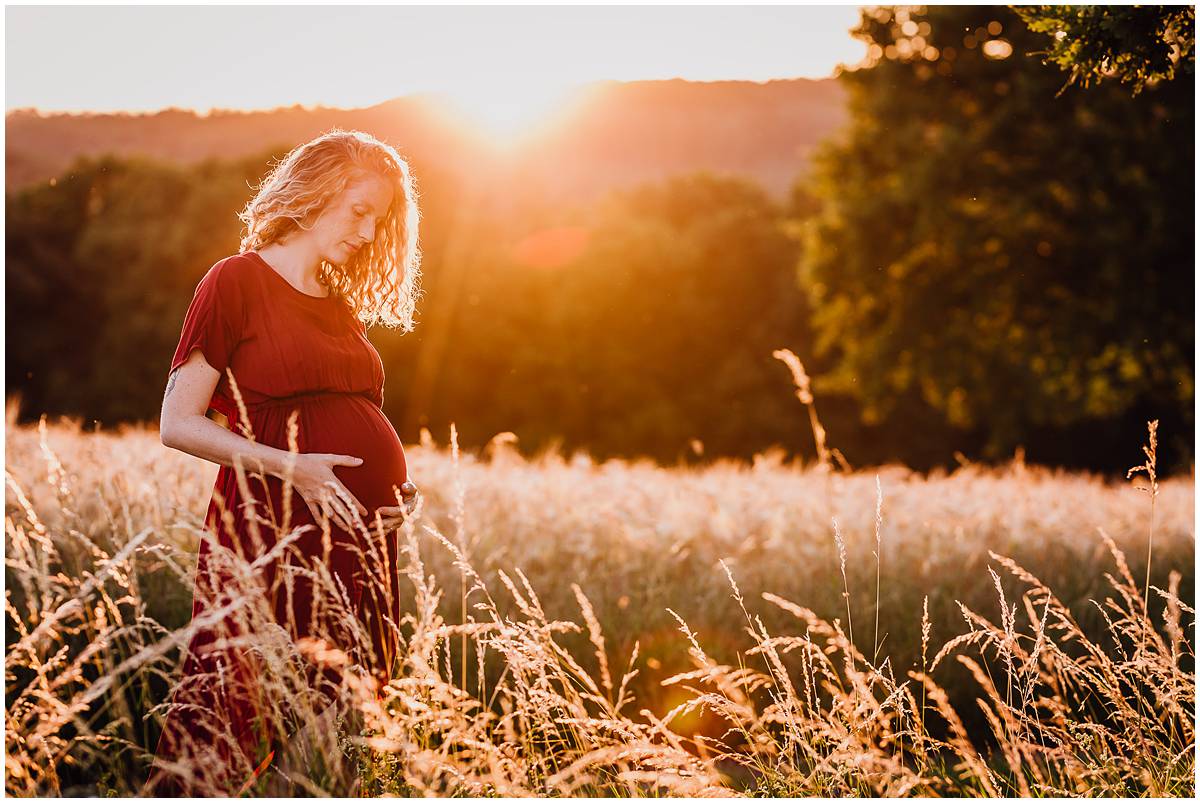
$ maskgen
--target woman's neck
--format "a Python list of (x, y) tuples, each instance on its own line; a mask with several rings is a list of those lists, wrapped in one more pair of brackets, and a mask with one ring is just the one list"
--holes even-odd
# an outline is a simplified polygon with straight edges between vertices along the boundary
[(318, 282), (318, 272), (321, 262), (310, 249), (304, 247), (301, 242), (284, 244), (278, 243), (271, 243), (255, 250), (261, 257), (296, 288), (310, 295), (323, 295), (326, 289)]

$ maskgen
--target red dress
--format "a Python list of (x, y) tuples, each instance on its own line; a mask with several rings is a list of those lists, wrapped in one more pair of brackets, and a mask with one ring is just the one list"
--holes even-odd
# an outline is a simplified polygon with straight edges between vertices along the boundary
[[(334, 473), (368, 510), (367, 523), (378, 507), (398, 505), (398, 487), (408, 478), (404, 453), (396, 431), (381, 410), (384, 376), (382, 361), (346, 302), (334, 296), (316, 297), (298, 290), (253, 251), (224, 258), (212, 266), (197, 286), (171, 366), (173, 372), (197, 347), (222, 375), (209, 405), (227, 417), (234, 432), (246, 435), (226, 369), (232, 371), (255, 441), (287, 451), (289, 413), (298, 411), (297, 447), (300, 453), (331, 453), (363, 458), (360, 466), (335, 466)], [(187, 758), (211, 770), (210, 779), (246, 778), (278, 743), (278, 727), (265, 727), (257, 701), (253, 650), (228, 646), (211, 649), (217, 636), (207, 628), (194, 634), (184, 657), (183, 680), (172, 701), (188, 705), (169, 712), (156, 751), (156, 762)], [(397, 579), (398, 538), (394, 530), (382, 540), (345, 532), (332, 522), (329, 543), (324, 545), (320, 526), (310, 527), (294, 545), (299, 555), (320, 561), (343, 586), (365, 632), (371, 634), (372, 652), (363, 662), (385, 682), (397, 643), (385, 616), (398, 624)], [(262, 521), (284, 523), (283, 479), (247, 477), (249, 497), (240, 488), (234, 468), (220, 467), (204, 524), (222, 546), (254, 559), (275, 545), (278, 528)], [(260, 575), (277, 621), (294, 640), (311, 632), (313, 610), (326, 610), (302, 576), (283, 568), (299, 559), (287, 551), (265, 563)], [(210, 544), (200, 541), (192, 614), (194, 620), (231, 602), (221, 596), (220, 569), (210, 576)], [(315, 523), (305, 502), (293, 491), (285, 533)], [(188, 794), (170, 778), (158, 776), (156, 794)], [(222, 621), (219, 636), (230, 636), (232, 617)], [(216, 751), (206, 756), (193, 753), (197, 745)], [(336, 621), (321, 620), (326, 631), (339, 627)], [(238, 748), (216, 734), (224, 728)], [(214, 685), (212, 677), (229, 681)]]

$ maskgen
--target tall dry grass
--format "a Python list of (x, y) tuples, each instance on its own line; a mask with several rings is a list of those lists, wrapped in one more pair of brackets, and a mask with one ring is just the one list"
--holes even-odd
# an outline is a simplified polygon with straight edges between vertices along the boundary
[[(283, 751), (257, 778), (255, 755), (215, 772), (202, 743), (190, 759), (166, 770), (221, 792), (328, 794), (685, 795), (1182, 795), (1194, 793), (1194, 503), (1190, 478), (1151, 480), (1149, 500), (1126, 485), (1017, 464), (921, 477), (893, 467), (875, 474), (789, 465), (773, 453), (748, 466), (722, 462), (699, 470), (551, 455), (525, 460), (500, 440), (480, 458), (427, 442), (409, 448), (410, 469), (423, 490), (423, 506), (400, 532), (404, 558), (400, 654), (386, 686), (358, 670), (370, 642), (358, 628), (297, 644), (274, 626), (251, 569), (237, 566), (224, 602), (261, 670), (258, 688)], [(138, 793), (190, 630), (215, 623), (189, 623), (194, 556), (215, 468), (161, 447), (152, 429), (89, 433), (73, 422), (18, 429), (9, 413), (6, 464), (7, 792), (13, 795)], [(340, 679), (336, 704), (326, 709), (305, 685), (312, 664), (324, 665)], [(1150, 501), (1154, 504), (1154, 553), (1148, 553)]]

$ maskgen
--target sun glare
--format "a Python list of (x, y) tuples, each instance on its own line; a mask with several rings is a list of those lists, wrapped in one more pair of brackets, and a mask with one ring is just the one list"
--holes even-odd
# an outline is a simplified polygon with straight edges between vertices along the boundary
[(515, 82), (495, 83), (483, 81), (469, 86), (446, 91), (445, 94), (452, 108), (476, 129), (476, 133), (498, 148), (511, 147), (544, 130), (565, 111), (574, 97), (575, 85), (535, 85)]

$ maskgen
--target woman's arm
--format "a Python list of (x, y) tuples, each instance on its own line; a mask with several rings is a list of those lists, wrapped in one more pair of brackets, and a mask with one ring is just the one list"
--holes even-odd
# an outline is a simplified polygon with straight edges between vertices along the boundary
[(160, 440), (164, 445), (221, 465), (233, 467), (235, 456), (241, 456), (244, 465), (274, 476), (282, 477), (288, 452), (252, 441), (228, 430), (206, 417), (205, 412), (221, 375), (208, 364), (200, 349), (194, 349), (186, 362), (174, 371), (168, 379), (160, 417)]
[[(233, 467), (239, 458), (245, 468), (283, 478), (293, 460), (292, 482), (316, 517), (313, 501), (320, 501), (327, 510), (332, 506), (332, 512), (344, 517), (347, 512), (334, 500), (341, 492), (354, 502), (364, 516), (367, 509), (354, 498), (332, 471), (335, 465), (358, 466), (362, 459), (353, 456), (310, 453), (296, 454), (250, 440), (224, 428), (206, 417), (205, 412), (220, 378), (219, 372), (208, 363), (200, 349), (196, 348), (168, 379), (160, 416), (160, 440), (164, 445), (224, 466)], [(348, 515), (342, 525), (350, 524)]]

